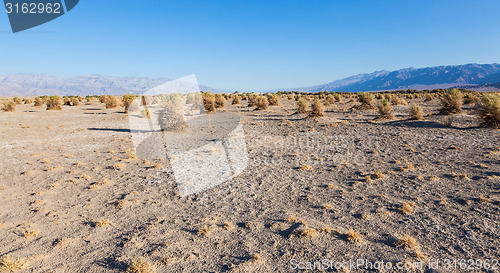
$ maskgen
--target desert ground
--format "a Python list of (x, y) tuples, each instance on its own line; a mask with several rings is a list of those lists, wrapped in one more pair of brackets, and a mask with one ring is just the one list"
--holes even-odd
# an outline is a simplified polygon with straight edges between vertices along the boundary
[[(28, 104), (17, 105), (16, 112), (0, 112), (0, 243), (1, 271), (32, 272), (300, 272), (496, 272), (500, 270), (476, 265), (476, 261), (500, 259), (500, 133), (499, 129), (481, 128), (473, 105), (465, 105), (461, 114), (441, 115), (439, 99), (424, 102), (422, 98), (406, 99), (411, 104), (420, 104), (425, 114), (425, 120), (408, 120), (408, 105), (394, 105), (394, 119), (378, 119), (378, 109), (357, 109), (358, 101), (348, 97), (324, 107), (324, 116), (313, 118), (297, 113), (297, 101), (282, 95), (279, 105), (260, 110), (247, 106), (248, 100), (232, 106), (231, 99), (211, 116), (233, 113), (238, 115), (243, 125), (249, 164), (239, 176), (202, 192), (186, 196), (179, 193), (168, 159), (148, 160), (136, 155), (129, 128), (128, 117), (122, 107), (107, 109), (100, 101), (83, 102), (77, 106), (63, 106), (61, 110), (48, 110)], [(409, 266), (405, 269), (358, 269), (346, 268), (306, 269), (327, 259), (333, 263), (362, 259), (411, 265), (423, 261), (423, 268)], [(429, 268), (428, 262), (440, 261), (439, 269)], [(446, 261), (453, 264), (445, 270)]]

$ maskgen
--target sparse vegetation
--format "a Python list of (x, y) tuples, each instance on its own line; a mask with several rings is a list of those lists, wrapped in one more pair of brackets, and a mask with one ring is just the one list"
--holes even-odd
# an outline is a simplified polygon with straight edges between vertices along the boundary
[(104, 101), (106, 109), (112, 109), (117, 107), (121, 104), (120, 103), (118, 99), (118, 98), (112, 95), (109, 95), (105, 97)]
[(0, 257), (0, 270), (10, 272), (14, 272), (22, 269), (23, 265), (23, 264), (19, 258), (13, 258), (13, 257), (9, 255), (5, 255)]
[(396, 241), (395, 246), (398, 247), (402, 247), (410, 249), (413, 249), (418, 248), (419, 245), (414, 237), (408, 236), (404, 236), (404, 237)]
[(62, 110), (62, 98), (58, 96), (50, 96), (46, 102), (47, 108), (46, 110)]
[(8, 112), (14, 112), (16, 109), (16, 103), (13, 101), (9, 101), (11, 102), (4, 102), (3, 105), (3, 111)]
[(215, 100), (215, 108), (224, 108), (225, 106), (226, 100), (223, 95), (217, 94)]
[(136, 95), (130, 94), (124, 94), (122, 98), (123, 104), (125, 108), (125, 113), (128, 113), (129, 108), (132, 103), (137, 97)]
[(451, 89), (446, 92), (441, 99), (441, 105), (442, 107), (440, 111), (443, 114), (453, 114), (460, 113), (462, 112), (463, 94), (457, 89)]
[(365, 92), (363, 92), (358, 94), (358, 102), (362, 103), (361, 104), (361, 108), (367, 109), (371, 109), (374, 108), (372, 104), (374, 99), (374, 98), (373, 94)]
[(313, 102), (311, 106), (312, 106), (312, 110), (308, 117), (323, 117), (324, 115), (323, 109), (323, 105), (320, 100), (316, 98)]
[(406, 215), (411, 214), (415, 211), (414, 210), (415, 202), (405, 202), (401, 205), (400, 212)]
[(358, 243), (361, 242), (362, 238), (361, 234), (351, 229), (347, 232), (346, 237), (347, 241), (354, 243)]
[(238, 95), (234, 95), (233, 97), (232, 104), (235, 105), (240, 104), (241, 100), (241, 97)]
[(216, 111), (215, 102), (215, 96), (210, 92), (206, 92), (208, 93), (203, 93), (202, 97), (206, 112), (209, 113), (215, 112)]
[(257, 106), (256, 110), (267, 110), (268, 108), (269, 103), (267, 97), (263, 96), (259, 96), (257, 100), (256, 106)]
[(207, 236), (211, 230), (211, 228), (207, 225), (203, 225), (197, 232), (197, 236)]
[(130, 261), (127, 268), (127, 273), (155, 273), (155, 271), (153, 267), (147, 262), (142, 258), (134, 258), (130, 260)]
[(486, 94), (482, 96), (482, 97), (478, 106), (478, 114), (481, 119), (481, 126), (485, 127), (500, 128), (500, 96), (492, 94)]
[(392, 107), (390, 103), (387, 99), (383, 99), (377, 106), (379, 113), (379, 118), (384, 119), (392, 119), (393, 117), (393, 111)]
[(302, 98), (297, 101), (298, 106), (298, 110), (297, 112), (298, 114), (302, 114), (307, 113), (307, 102), (303, 99)]
[(417, 105), (412, 105), (409, 110), (410, 112), (410, 119), (413, 120), (423, 120), (424, 115), (423, 111), (421, 107)]

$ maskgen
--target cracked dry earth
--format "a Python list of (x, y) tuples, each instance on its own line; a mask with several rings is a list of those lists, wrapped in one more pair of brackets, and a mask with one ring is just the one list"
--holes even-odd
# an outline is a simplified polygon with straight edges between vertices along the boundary
[[(19, 272), (124, 272), (132, 258), (141, 257), (157, 272), (295, 272), (290, 261), (317, 262), (324, 259), (341, 262), (359, 259), (372, 261), (407, 262), (453, 259), (498, 259), (500, 255), (500, 195), (500, 132), (496, 130), (478, 128), (470, 106), (464, 114), (452, 116), (452, 127), (442, 126), (444, 117), (437, 114), (439, 101), (410, 100), (422, 106), (427, 116), (425, 121), (408, 121), (406, 112), (409, 106), (395, 106), (396, 119), (392, 120), (376, 120), (376, 110), (361, 111), (351, 110), (356, 103), (347, 99), (326, 108), (325, 117), (315, 119), (296, 114), (295, 101), (281, 98), (281, 106), (271, 106), (269, 110), (255, 111), (244, 102), (240, 105), (227, 104), (223, 111), (238, 113), (244, 128), (249, 159), (247, 168), (237, 177), (201, 193), (182, 197), (179, 192), (168, 160), (146, 160), (136, 157), (128, 128), (128, 119), (121, 109), (105, 109), (103, 104), (93, 102), (74, 107), (64, 106), (62, 111), (50, 111), (30, 105), (19, 105), (16, 112), (0, 114), (0, 254), (18, 258), (23, 265)], [(411, 272), (459, 272), (463, 270), (435, 270), (425, 267), (405, 270)], [(492, 269), (474, 269), (467, 272), (497, 272)]]

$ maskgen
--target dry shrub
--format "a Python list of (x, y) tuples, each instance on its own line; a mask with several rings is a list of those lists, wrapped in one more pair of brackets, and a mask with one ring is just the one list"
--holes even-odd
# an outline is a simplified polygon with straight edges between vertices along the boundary
[(268, 94), (267, 99), (269, 103), (269, 105), (274, 106), (278, 106), (280, 105), (279, 100), (279, 99), (278, 95), (274, 94), (273, 95), (269, 95)]
[(62, 101), (61, 97), (57, 96), (50, 96), (46, 102), (47, 107), (46, 110), (62, 110)]
[(346, 239), (350, 242), (354, 243), (358, 243), (361, 242), (362, 238), (361, 234), (351, 229), (351, 230), (348, 231), (346, 235)]
[(466, 106), (467, 105), (471, 104), (476, 103), (477, 99), (477, 97), (472, 93), (468, 93), (464, 95), (463, 102)]
[(367, 108), (372, 109), (373, 107), (372, 103), (373, 103), (374, 98), (373, 94), (364, 92), (358, 94), (358, 102), (360, 102), (362, 108)]
[(112, 95), (107, 95), (104, 101), (106, 109), (112, 109), (118, 107), (120, 103), (119, 102), (118, 98)]
[(317, 97), (312, 104), (312, 112), (307, 116), (310, 117), (320, 117), (324, 116), (323, 108), (323, 104), (321, 102)]
[(391, 103), (394, 105), (406, 105), (404, 106), (408, 105), (407, 101), (397, 96), (393, 96), (391, 100)]
[(463, 94), (457, 89), (452, 89), (447, 92), (441, 98), (441, 103), (442, 107), (440, 111), (440, 113), (445, 114), (452, 114), (461, 113), (462, 111), (461, 106), (462, 108), (463, 98)]
[(19, 258), (14, 258), (9, 255), (5, 255), (0, 257), (0, 270), (3, 271), (14, 272), (19, 270), (22, 269), (23, 265)]
[(217, 94), (219, 95), (216, 95), (215, 102), (215, 108), (224, 108), (226, 101), (225, 97), (221, 95)]
[(216, 109), (215, 104), (215, 96), (212, 94), (214, 93), (206, 92), (208, 93), (203, 93), (202, 97), (206, 112), (208, 113), (215, 112)]
[(336, 101), (335, 96), (331, 94), (328, 94), (325, 98), (324, 106), (325, 104), (325, 106), (329, 106), (330, 104), (334, 104)]
[(185, 119), (184, 113), (185, 111), (184, 106), (185, 102), (181, 94), (169, 94), (167, 95), (157, 96), (160, 100), (161, 109), (160, 113), (158, 117), (158, 123), (162, 131), (175, 131), (177, 132), (182, 131), (188, 128), (188, 125)]
[(414, 211), (415, 202), (406, 202), (402, 204), (400, 209), (401, 213), (406, 214), (404, 215), (412, 214)]
[(33, 103), (33, 99), (32, 99), (27, 98), (23, 99), (24, 104), (29, 104)]
[(23, 100), (18, 97), (14, 97), (13, 100), (14, 103), (18, 104), (22, 104), (23, 102), (21, 101)]
[(402, 247), (410, 249), (414, 249), (419, 247), (419, 245), (414, 237), (408, 236), (404, 236), (404, 237), (396, 241), (395, 246), (398, 247)]
[(429, 93), (425, 95), (425, 99), (424, 100), (425, 102), (434, 100), (435, 96), (434, 94)]
[(122, 101), (125, 108), (125, 113), (128, 113), (129, 108), (132, 103), (136, 98), (138, 96), (131, 94), (125, 94), (124, 96), (123, 94)]
[(392, 113), (394, 112), (390, 103), (387, 99), (383, 99), (377, 106), (379, 113), (379, 118), (384, 119), (392, 119), (393, 117)]
[(267, 97), (263, 96), (259, 96), (257, 100), (256, 106), (257, 106), (256, 110), (267, 110), (269, 105), (269, 101), (268, 101)]
[(492, 94), (486, 94), (482, 96), (482, 97), (478, 105), (478, 114), (482, 121), (481, 126), (485, 127), (500, 128), (500, 96)]
[(151, 265), (142, 258), (134, 258), (129, 262), (126, 273), (154, 273), (155, 271)]
[(303, 99), (302, 98), (297, 101), (298, 106), (298, 110), (297, 113), (299, 114), (303, 114), (307, 112), (307, 102)]
[(197, 231), (197, 236), (204, 236), (208, 235), (211, 230), (210, 226), (204, 225)]
[(256, 106), (257, 102), (258, 96), (254, 94), (250, 94), (252, 95), (249, 95), (248, 100), (248, 106), (251, 107)]
[(421, 107), (417, 105), (412, 105), (409, 110), (410, 112), (410, 119), (413, 120), (423, 120), (424, 115), (423, 111)]
[(8, 112), (14, 112), (16, 110), (16, 106), (17, 104), (13, 101), (9, 101), (11, 102), (4, 102), (3, 105), (3, 111)]
[(42, 106), (44, 103), (42, 99), (43, 98), (37, 97), (36, 97), (34, 101), (34, 105), (35, 107)]
[(240, 104), (241, 100), (241, 99), (239, 95), (234, 95), (236, 96), (233, 96), (232, 104), (235, 105)]
[(71, 105), (74, 106), (78, 106), (80, 104), (80, 100), (78, 98), (74, 97), (72, 98), (71, 99)]

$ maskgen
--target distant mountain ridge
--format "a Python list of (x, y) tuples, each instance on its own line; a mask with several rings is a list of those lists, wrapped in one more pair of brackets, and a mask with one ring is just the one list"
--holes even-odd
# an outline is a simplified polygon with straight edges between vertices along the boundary
[(446, 88), (458, 86), (470, 86), (481, 85), (500, 82), (500, 64), (494, 63), (492, 64), (473, 64), (442, 66), (419, 68), (409, 68), (392, 71), (378, 71), (367, 74), (360, 74), (326, 84), (309, 87), (298, 88), (295, 90), (305, 92), (332, 91), (344, 91), (348, 92), (367, 91), (393, 90), (408, 89), (423, 89)]
[[(350, 92), (413, 89), (424, 89), (447, 88), (460, 86), (483, 91), (493, 91), (500, 90), (500, 64), (494, 63), (492, 64), (472, 64), (443, 66), (419, 68), (409, 68), (392, 71), (383, 70), (370, 73), (356, 75), (321, 85), (308, 87), (279, 89), (270, 91), (296, 91), (307, 92), (330, 91), (341, 91)], [(104, 94), (117, 95), (128, 93), (141, 94), (147, 90), (172, 80), (168, 78), (120, 77), (93, 75), (64, 78), (55, 77), (42, 74), (13, 74), (4, 76), (0, 75), (0, 95), (7, 96), (68, 95), (100, 95)], [(233, 91), (211, 88), (200, 84), (200, 91), (229, 92)]]
[[(16, 96), (59, 95), (78, 95), (82, 96), (91, 95), (119, 95), (127, 93), (141, 94), (146, 91), (171, 80), (168, 78), (127, 77), (119, 77), (95, 75), (81, 76), (66, 78), (55, 77), (43, 74), (11, 74), (13, 75), (0, 76), (0, 95), (7, 96)], [(199, 85), (201, 91), (213, 90), (212, 88), (205, 86)], [(214, 91), (220, 91), (215, 88)]]

